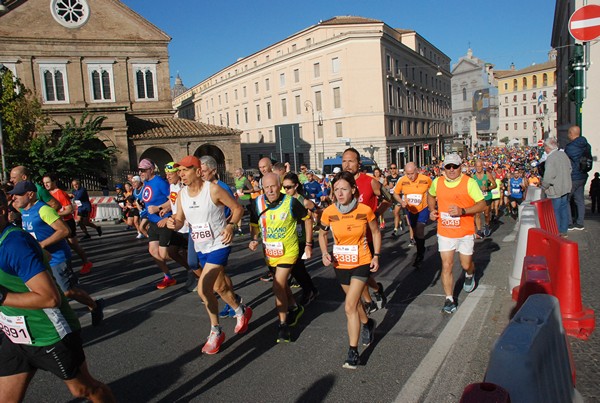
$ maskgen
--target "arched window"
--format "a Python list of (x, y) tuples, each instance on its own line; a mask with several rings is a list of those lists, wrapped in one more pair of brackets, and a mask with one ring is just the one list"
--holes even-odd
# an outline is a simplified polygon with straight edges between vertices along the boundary
[(462, 92), (463, 101), (466, 101), (467, 99), (467, 92), (465, 87), (464, 89), (463, 87)]
[(537, 88), (537, 77), (535, 74), (532, 78), (532, 88)]
[(544, 73), (543, 76), (543, 84), (541, 85), (546, 86), (548, 85), (548, 77), (547, 73)]
[(525, 77), (523, 77), (522, 82), (523, 88), (521, 89), (526, 90), (527, 88), (527, 78)]
[(517, 91), (518, 87), (517, 79), (514, 79), (513, 82), (513, 91)]

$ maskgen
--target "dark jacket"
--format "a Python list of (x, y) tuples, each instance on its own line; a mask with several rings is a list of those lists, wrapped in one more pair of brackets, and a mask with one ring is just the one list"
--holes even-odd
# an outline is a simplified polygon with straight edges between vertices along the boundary
[(586, 149), (589, 145), (587, 141), (584, 136), (580, 136), (575, 139), (567, 144), (564, 150), (571, 162), (572, 171), (571, 172), (571, 179), (575, 181), (576, 180), (587, 180), (588, 176), (588, 173), (582, 172), (579, 167), (579, 162), (580, 158)]

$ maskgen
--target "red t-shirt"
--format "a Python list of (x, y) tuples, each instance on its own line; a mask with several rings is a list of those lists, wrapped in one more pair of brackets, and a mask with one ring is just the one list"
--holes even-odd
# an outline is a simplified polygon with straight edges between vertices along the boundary
[[(59, 212), (64, 210), (64, 207), (71, 205), (71, 200), (67, 193), (59, 188), (58, 188), (51, 191), (50, 192), (53, 197), (63, 206)], [(63, 220), (66, 221), (71, 220), (74, 218), (72, 214), (67, 214), (69, 215), (62, 216)]]

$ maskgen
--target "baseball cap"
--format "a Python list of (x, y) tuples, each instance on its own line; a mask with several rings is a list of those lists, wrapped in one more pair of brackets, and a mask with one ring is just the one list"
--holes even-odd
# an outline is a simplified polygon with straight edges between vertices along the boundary
[(185, 167), (189, 168), (191, 167), (200, 168), (201, 166), (200, 160), (195, 156), (188, 155), (175, 164), (174, 165), (176, 168), (181, 167)]
[(336, 174), (340, 172), (341, 172), (341, 168), (340, 167), (336, 167), (333, 169), (333, 173)]
[(13, 189), (8, 192), (9, 194), (14, 195), (22, 195), (30, 191), (37, 192), (37, 189), (34, 183), (30, 181), (21, 181), (16, 184)]
[(124, 186), (120, 183), (116, 183), (118, 184), (115, 184), (115, 188), (118, 189), (122, 189), (123, 187)]
[(444, 167), (448, 165), (453, 164), (459, 166), (462, 164), (462, 160), (460, 156), (457, 154), (447, 154), (444, 160)]
[(149, 159), (143, 159), (139, 162), (138, 167), (140, 169), (145, 169), (143, 170), (150, 169), (154, 169), (155, 167), (154, 162)]
[(166, 164), (164, 169), (165, 173), (170, 173), (177, 172), (178, 170), (176, 166), (175, 162), (171, 161), (173, 162), (169, 162)]

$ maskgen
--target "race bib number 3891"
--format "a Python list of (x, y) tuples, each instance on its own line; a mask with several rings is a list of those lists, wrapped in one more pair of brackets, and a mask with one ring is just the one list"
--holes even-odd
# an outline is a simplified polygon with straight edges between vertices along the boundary
[(32, 344), (31, 336), (28, 331), (26, 326), (26, 322), (24, 316), (7, 316), (0, 312), (0, 326), (5, 334), (13, 343), (18, 344)]

